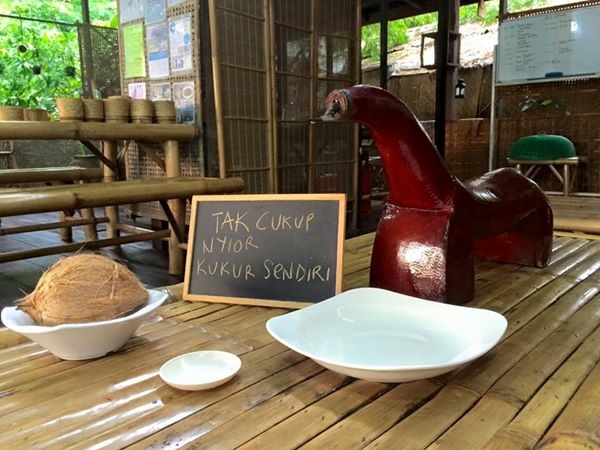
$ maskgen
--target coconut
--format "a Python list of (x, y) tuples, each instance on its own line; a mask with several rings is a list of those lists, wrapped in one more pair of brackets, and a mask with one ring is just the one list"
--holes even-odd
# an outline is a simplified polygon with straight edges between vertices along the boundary
[(17, 302), (17, 308), (25, 312), (40, 325), (50, 326), (67, 323), (82, 323), (109, 320), (124, 316), (147, 303), (148, 293), (136, 276), (129, 269), (107, 257), (93, 254), (80, 254), (62, 259), (49, 268), (40, 278), (34, 291)]

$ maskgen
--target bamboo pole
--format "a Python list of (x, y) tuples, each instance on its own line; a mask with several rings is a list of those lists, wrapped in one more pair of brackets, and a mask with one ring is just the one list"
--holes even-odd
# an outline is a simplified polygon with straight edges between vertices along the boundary
[(266, 70), (265, 77), (266, 88), (267, 126), (267, 157), (269, 168), (269, 180), (270, 192), (280, 192), (279, 187), (278, 153), (280, 150), (278, 143), (278, 132), (277, 101), (279, 101), (276, 94), (277, 90), (276, 86), (277, 82), (275, 64), (274, 44), (276, 35), (275, 28), (275, 22), (274, 1), (263, 0), (263, 14), (264, 18), (263, 33), (264, 50), (265, 54), (263, 56)]
[[(359, 159), (359, 150), (361, 142), (360, 137), (360, 126), (355, 123), (354, 128), (352, 148), (354, 149), (353, 154), (353, 188), (354, 196), (351, 220), (351, 228), (356, 229), (358, 226), (361, 195), (359, 183), (359, 173), (361, 165)], [(354, 69), (355, 67), (354, 80), (355, 84), (359, 84), (362, 78), (361, 63), (361, 49), (362, 9), (362, 1), (356, 1), (356, 17), (354, 39)]]
[(555, 217), (554, 222), (554, 230), (573, 231), (578, 231), (582, 232), (600, 234), (600, 222), (596, 220), (592, 220), (584, 218), (564, 217)]
[(593, 449), (598, 447), (600, 439), (599, 423), (600, 411), (600, 363), (599, 361), (567, 406), (554, 423), (552, 427), (544, 437), (540, 445), (541, 447), (551, 449), (569, 449), (586, 448)]
[(48, 230), (65, 227), (70, 227), (100, 223), (104, 223), (108, 221), (108, 219), (103, 217), (99, 218), (91, 217), (93, 218), (73, 219), (68, 219), (64, 221), (40, 224), (27, 225), (8, 228), (0, 228), (0, 236), (25, 233), (30, 232)]
[[(72, 229), (73, 228), (66, 226), (64, 226), (60, 228), (60, 232), (61, 240), (68, 243), (73, 242)], [(60, 222), (64, 222), (68, 221), (68, 218), (73, 216), (66, 215), (68, 214), (64, 211), (60, 211)]]
[(139, 234), (153, 231), (157, 230), (153, 230), (135, 226), (130, 225), (121, 223), (119, 226), (120, 231), (132, 234)]
[(47, 140), (61, 139), (70, 140), (136, 140), (143, 141), (190, 140), (198, 136), (198, 128), (192, 125), (176, 124), (103, 123), (99, 122), (0, 122), (0, 140), (17, 140), (21, 139), (30, 140), (42, 139)]
[(486, 450), (524, 450), (533, 448), (556, 418), (563, 410), (579, 387), (598, 361), (600, 357), (600, 328), (597, 328), (577, 349), (544, 384), (527, 403), (515, 418), (505, 427), (498, 431), (485, 447)]
[[(185, 263), (184, 260), (184, 252), (179, 246), (180, 243), (177, 237), (177, 234), (173, 226), (169, 224), (170, 233), (169, 242), (169, 273), (173, 275), (179, 275), (183, 273)], [(165, 165), (167, 177), (180, 177), (180, 172), (179, 147), (178, 141), (171, 140), (164, 143), (165, 155)], [(185, 199), (179, 198), (174, 198), (168, 202), (169, 207), (173, 215), (175, 221), (180, 230), (185, 230), (186, 208)]]
[[(79, 213), (82, 218), (83, 219), (88, 221), (88, 223), (84, 225), (84, 229), (85, 235), (86, 240), (98, 240), (98, 235), (97, 224), (98, 222), (95, 217), (95, 213), (93, 208), (83, 208), (79, 210)], [(111, 219), (104, 217), (102, 221), (103, 223), (107, 223)]]
[[(544, 383), (581, 344), (600, 322), (600, 315), (594, 314), (600, 304), (600, 296), (588, 302), (557, 330), (537, 346), (531, 349), (527, 355), (507, 372), (473, 408), (438, 439), (431, 448), (449, 449), (482, 448), (494, 435), (498, 431), (510, 421)], [(593, 296), (585, 286), (579, 285), (579, 292), (570, 291), (569, 295), (574, 298), (580, 297), (580, 302), (587, 301)]]
[[(102, 150), (105, 157), (114, 163), (115, 171), (106, 165), (103, 165), (104, 177), (104, 183), (110, 183), (115, 182), (118, 178), (117, 153), (117, 146), (115, 141), (109, 140), (102, 141)], [(120, 222), (119, 217), (119, 212), (117, 206), (107, 205), (105, 207), (105, 216), (110, 219), (107, 228), (107, 238), (114, 238), (119, 236), (119, 231), (118, 227)]]
[(0, 184), (40, 183), (49, 182), (66, 182), (84, 180), (100, 180), (103, 176), (103, 171), (99, 168), (82, 168), (81, 167), (55, 167), (43, 168), (21, 169), (12, 169), (0, 170)]
[(185, 198), (203, 194), (221, 194), (239, 192), (244, 189), (244, 181), (240, 178), (221, 178), (182, 177), (173, 179), (168, 178), (120, 181), (109, 183), (100, 183), (65, 186), (56, 186), (24, 189), (3, 193), (0, 197), (0, 217), (90, 207), (97, 207), (147, 202), (175, 198)]
[(310, 98), (309, 102), (310, 114), (311, 119), (308, 124), (308, 192), (315, 192), (317, 149), (317, 122), (313, 119), (316, 117), (318, 109), (317, 101), (318, 83), (318, 52), (319, 46), (317, 20), (317, 0), (310, 0), (310, 6), (311, 10), (310, 33), (311, 50), (310, 55), (310, 71), (311, 75), (310, 86)]
[(69, 244), (47, 247), (37, 248), (29, 250), (5, 253), (0, 254), (0, 263), (37, 257), (64, 253), (75, 252), (85, 249), (96, 249), (109, 246), (115, 246), (123, 244), (138, 242), (148, 240), (163, 238), (169, 236), (169, 229), (151, 232), (131, 235)]
[(223, 110), (221, 90), (220, 61), (220, 57), (217, 26), (219, 27), (217, 20), (217, 9), (216, 0), (208, 0), (208, 9), (210, 34), (211, 54), (215, 108), (215, 112), (217, 139), (217, 143), (219, 170), (219, 175), (222, 179), (226, 177), (225, 142), (223, 118)]

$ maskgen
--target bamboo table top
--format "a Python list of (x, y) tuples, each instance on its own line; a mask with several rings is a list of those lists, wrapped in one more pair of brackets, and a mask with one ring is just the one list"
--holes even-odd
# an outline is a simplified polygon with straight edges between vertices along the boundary
[[(0, 448), (123, 448), (169, 448), (191, 443), (193, 448), (317, 448), (464, 449), (481, 448), (498, 449), (543, 447), (557, 449), (600, 448), (600, 241), (556, 237), (551, 265), (543, 269), (486, 263), (476, 265), (476, 296), (473, 305), (501, 312), (510, 322), (503, 340), (488, 354), (452, 372), (435, 378), (400, 384), (385, 384), (356, 380), (328, 370), (275, 342), (265, 330), (265, 320), (286, 310), (259, 307), (174, 301), (159, 308), (159, 315), (140, 328), (121, 353), (90, 361), (60, 361), (35, 344), (7, 330), (0, 331)], [(212, 391), (184, 392), (166, 386), (157, 375), (161, 363), (178, 354), (200, 349), (220, 349), (237, 353), (243, 361), (242, 369), (232, 381)], [(347, 240), (345, 251), (345, 289), (366, 285), (372, 235)], [(180, 296), (180, 285), (169, 289), (174, 297)]]

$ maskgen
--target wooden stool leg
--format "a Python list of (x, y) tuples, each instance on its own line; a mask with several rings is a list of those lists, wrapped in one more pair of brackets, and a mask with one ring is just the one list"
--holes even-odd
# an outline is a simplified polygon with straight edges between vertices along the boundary
[(570, 183), (570, 170), (568, 165), (567, 164), (563, 164), (563, 183), (564, 181), (563, 192), (564, 196), (568, 196), (569, 195)]

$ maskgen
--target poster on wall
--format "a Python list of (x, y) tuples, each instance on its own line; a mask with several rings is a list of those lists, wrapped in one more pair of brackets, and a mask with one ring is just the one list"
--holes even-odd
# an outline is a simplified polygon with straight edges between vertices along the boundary
[(144, 82), (141, 82), (137, 83), (129, 83), (128, 86), (128, 95), (133, 99), (146, 99), (146, 83)]
[(124, 54), (124, 78), (144, 77), (146, 75), (145, 64), (143, 25), (140, 23), (122, 27), (122, 34)]
[(166, 20), (166, 7), (165, 0), (145, 0), (144, 10), (145, 14), (145, 22), (147, 25), (157, 23)]
[(148, 66), (149, 78), (163, 78), (169, 76), (169, 54), (168, 31), (167, 23), (163, 22), (155, 25), (146, 26), (146, 38), (148, 57)]
[(175, 104), (177, 123), (188, 124), (194, 124), (196, 119), (195, 117), (196, 111), (195, 106), (194, 83), (193, 81), (183, 82), (173, 83), (173, 100)]
[(124, 23), (144, 18), (144, 0), (119, 0), (120, 23)]
[(179, 18), (169, 20), (169, 39), (170, 61), (170, 69), (173, 74), (180, 74), (192, 71), (192, 56), (191, 33), (191, 15), (187, 15)]
[(172, 100), (171, 87), (170, 83), (167, 82), (163, 83), (149, 83), (149, 99), (154, 101), (157, 100)]

